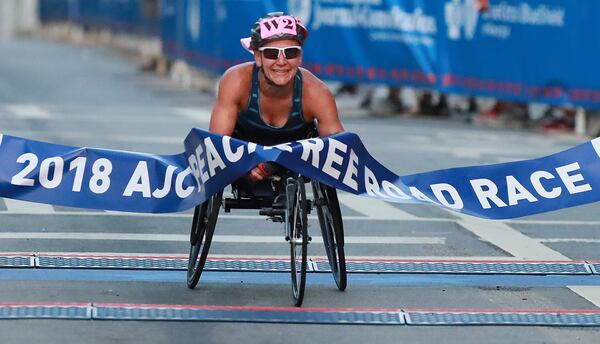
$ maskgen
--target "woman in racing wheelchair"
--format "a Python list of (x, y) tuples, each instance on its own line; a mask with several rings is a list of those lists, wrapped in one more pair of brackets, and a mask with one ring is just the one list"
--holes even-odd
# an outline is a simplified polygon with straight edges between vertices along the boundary
[[(325, 84), (306, 69), (300, 68), (303, 44), (308, 35), (308, 31), (297, 18), (277, 12), (268, 14), (253, 25), (250, 37), (241, 39), (242, 46), (254, 55), (254, 61), (236, 65), (227, 70), (220, 80), (217, 99), (212, 112), (209, 131), (264, 145), (272, 145), (319, 136), (324, 137), (343, 131), (333, 96)], [(312, 205), (316, 208), (329, 262), (338, 288), (343, 291), (346, 286), (346, 272), (343, 245), (343, 227), (336, 190), (315, 180), (311, 181), (314, 198), (313, 202), (306, 200), (305, 185), (307, 179), (268, 162), (255, 167), (244, 177), (231, 185), (235, 198), (225, 200), (225, 211), (234, 208), (251, 208), (262, 209), (260, 213), (286, 223), (286, 238), (291, 244), (292, 287), (296, 306), (300, 306), (303, 298), (306, 272), (307, 215)], [(190, 257), (188, 269), (188, 286), (193, 289), (198, 282), (207, 257), (222, 200), (222, 192), (195, 208), (192, 228)]]

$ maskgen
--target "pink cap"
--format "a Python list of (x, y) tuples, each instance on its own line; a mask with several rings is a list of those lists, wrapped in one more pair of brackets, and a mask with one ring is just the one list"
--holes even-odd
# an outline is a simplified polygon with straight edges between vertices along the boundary
[[(268, 40), (275, 39), (279, 37), (283, 38), (288, 37), (295, 39), (302, 43), (308, 35), (308, 30), (302, 24), (299, 18), (287, 15), (279, 15), (275, 16), (272, 16), (262, 19), (257, 22), (252, 30), (252, 36), (240, 39), (240, 42), (244, 49), (253, 54), (252, 45), (252, 40), (254, 39), (260, 42), (264, 40)], [(254, 36), (260, 34), (260, 37)]]

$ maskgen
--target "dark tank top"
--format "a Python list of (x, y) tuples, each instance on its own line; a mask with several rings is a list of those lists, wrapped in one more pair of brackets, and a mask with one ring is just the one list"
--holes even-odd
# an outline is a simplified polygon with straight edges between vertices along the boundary
[(238, 113), (236, 124), (233, 135), (233, 137), (246, 141), (253, 142), (263, 145), (273, 145), (318, 136), (315, 124), (305, 122), (302, 111), (302, 75), (299, 69), (294, 78), (294, 85), (292, 105), (287, 122), (281, 127), (275, 127), (265, 123), (260, 114), (259, 87), (259, 69), (255, 64), (252, 73), (252, 82), (249, 102), (246, 110)]

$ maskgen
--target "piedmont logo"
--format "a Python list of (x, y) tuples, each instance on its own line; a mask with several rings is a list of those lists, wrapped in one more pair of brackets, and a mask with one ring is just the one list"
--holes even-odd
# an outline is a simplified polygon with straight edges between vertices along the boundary
[(453, 40), (457, 40), (461, 38), (461, 32), (463, 32), (466, 39), (470, 40), (474, 37), (479, 17), (479, 12), (477, 6), (477, 0), (452, 0), (451, 2), (447, 2), (444, 7), (445, 20), (447, 25), (448, 30), (447, 33), (449, 38)]
[(288, 11), (290, 15), (300, 18), (304, 26), (308, 27), (308, 24), (311, 18), (311, 9), (312, 11), (311, 4), (312, 0), (288, 0), (287, 5)]
[(190, 35), (193, 40), (196, 41), (199, 39), (200, 33), (200, 0), (188, 0), (189, 7), (187, 13), (187, 28)]

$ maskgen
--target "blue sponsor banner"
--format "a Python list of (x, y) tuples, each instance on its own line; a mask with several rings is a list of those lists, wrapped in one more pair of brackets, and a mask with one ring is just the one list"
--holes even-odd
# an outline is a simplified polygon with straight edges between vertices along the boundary
[(600, 11), (600, 2), (593, 0), (566, 1), (562, 0), (489, 0), (489, 8), (485, 11), (478, 8), (479, 0), (244, 0), (162, 0), (159, 7), (157, 0), (51, 0), (41, 6), (42, 19), (61, 16), (68, 2), (70, 19), (86, 27), (106, 27), (115, 31), (161, 35), (165, 55), (172, 59), (183, 59), (196, 66), (218, 73), (235, 64), (252, 59), (240, 46), (239, 39), (248, 36), (251, 25), (269, 11), (286, 11), (303, 19), (310, 32), (304, 52), (304, 65), (321, 78), (352, 82), (373, 82), (394, 85), (408, 85), (447, 92), (486, 96), (519, 101), (535, 101), (561, 105), (570, 104), (600, 109), (600, 73), (596, 73), (596, 57), (600, 52), (600, 26), (596, 24), (596, 16)]
[(376, 161), (368, 152), (356, 134), (345, 132), (326, 138), (309, 139), (268, 147), (246, 142), (194, 128), (184, 141), (185, 153), (174, 155), (157, 155), (90, 148), (79, 148), (46, 143), (0, 134), (0, 197), (76, 207), (151, 213), (183, 211), (201, 203), (245, 174), (260, 162), (273, 161), (293, 171), (348, 192), (391, 202), (433, 204), (482, 218), (503, 219), (524, 216), (595, 202), (600, 198), (600, 138), (544, 158), (492, 165), (447, 169), (399, 177)]
[(69, 20), (69, 1), (65, 0), (43, 0), (39, 2), (38, 12), (39, 14), (39, 18), (42, 23), (54, 22), (65, 21)]
[(519, 101), (535, 101), (561, 105), (570, 104), (600, 109), (600, 73), (596, 73), (596, 57), (600, 52), (600, 26), (596, 24), (596, 16), (600, 11), (600, 2), (593, 0), (489, 0), (489, 9), (478, 9), (479, 0), (237, 0), (160, 0), (136, 0), (50, 0), (41, 6), (42, 18), (61, 16), (65, 3), (69, 3), (69, 18), (87, 27), (106, 27), (116, 31), (161, 35), (165, 55), (172, 59), (183, 59), (196, 66), (218, 73), (237, 63), (251, 60), (251, 56), (240, 47), (238, 39), (248, 36), (251, 25), (269, 11), (285, 11), (302, 18), (311, 33), (304, 52), (304, 65), (321, 78), (352, 82), (373, 82), (394, 85), (408, 85), (447, 92), (486, 96)]
[[(373, 82), (394, 85), (408, 85), (454, 93), (487, 96), (518, 101), (536, 101), (555, 104), (571, 104), (600, 109), (600, 74), (595, 72), (595, 61), (600, 49), (600, 28), (595, 21), (596, 14), (600, 12), (600, 2), (592, 0), (569, 1), (559, 0), (490, 0), (487, 11), (479, 10), (477, 0), (316, 0), (231, 1), (186, 0), (177, 23), (184, 23), (184, 38), (179, 40), (181, 50), (178, 56), (197, 66), (219, 73), (231, 65), (252, 59), (238, 44), (239, 38), (248, 36), (251, 25), (268, 11), (286, 11), (303, 19), (310, 32), (304, 51), (304, 66), (321, 78), (352, 82)], [(165, 36), (172, 27), (162, 31), (166, 44), (174, 44), (172, 34)]]
[(68, 20), (88, 28), (101, 29), (106, 28), (116, 32), (154, 36), (160, 36), (160, 0), (41, 0), (39, 7), (39, 11), (41, 22), (64, 21)]

